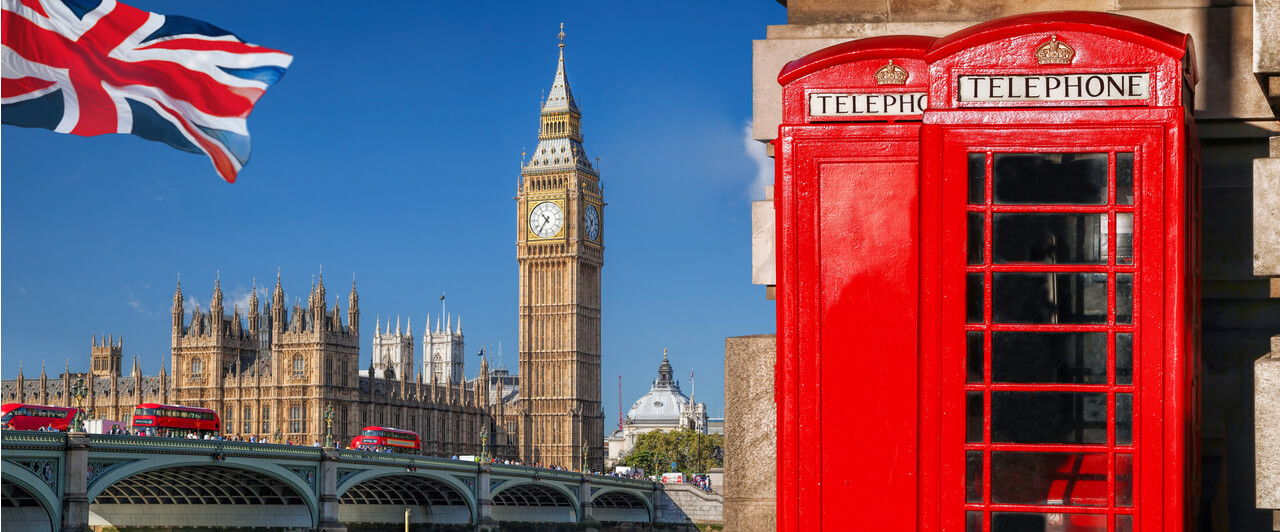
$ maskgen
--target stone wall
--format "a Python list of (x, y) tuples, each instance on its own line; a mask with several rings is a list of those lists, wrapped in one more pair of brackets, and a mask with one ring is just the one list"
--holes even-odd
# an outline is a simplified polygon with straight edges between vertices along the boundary
[[(706, 524), (723, 524), (724, 499), (720, 494), (708, 493), (690, 484), (662, 484), (662, 489), (656, 493), (655, 505), (657, 510), (656, 522), (660, 523), (679, 524), (683, 523)], [(739, 530), (730, 526), (729, 530)]]
[(776, 356), (776, 335), (758, 335), (726, 338), (725, 347), (725, 398), (724, 519), (726, 530), (739, 531), (768, 531), (774, 529), (776, 521), (776, 410), (774, 399), (774, 371)]

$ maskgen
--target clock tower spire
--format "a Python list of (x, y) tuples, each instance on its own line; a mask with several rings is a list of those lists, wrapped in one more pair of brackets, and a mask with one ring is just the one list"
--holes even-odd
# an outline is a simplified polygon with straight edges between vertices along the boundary
[[(541, 110), (538, 145), (523, 164), (517, 203), (517, 258), (520, 271), (519, 294), (519, 324), (521, 391), (519, 453), (523, 461), (599, 471), (603, 465), (603, 414), (601, 410), (600, 284), (603, 261), (603, 199), (597, 172), (583, 146), (581, 114), (569, 84), (564, 57), (564, 32), (561, 24), (559, 58), (552, 86)], [(582, 450), (585, 442), (588, 451), (585, 465)]]

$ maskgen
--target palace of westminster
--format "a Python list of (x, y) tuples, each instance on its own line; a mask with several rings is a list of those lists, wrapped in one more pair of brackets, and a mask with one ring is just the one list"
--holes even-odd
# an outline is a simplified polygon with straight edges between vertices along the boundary
[[(419, 432), (425, 454), (440, 456), (481, 454), (483, 432), (491, 456), (581, 469), (601, 470), (605, 456), (601, 397), (600, 286), (603, 261), (603, 197), (598, 174), (582, 146), (581, 113), (567, 82), (561, 31), (560, 55), (552, 87), (542, 107), (538, 147), (522, 165), (522, 181), (517, 195), (519, 288), (519, 376), (491, 368), (483, 357), (476, 377), (468, 381), (463, 375), (464, 341), (460, 323), (442, 315), (432, 331), (429, 321), (417, 345), (411, 327), (375, 323), (370, 366), (359, 368), (361, 334), (359, 301), (354, 281), (344, 310), (339, 296), (330, 308), (322, 276), (312, 287), (304, 305), (287, 306), (279, 275), (270, 301), (260, 308), (256, 284), (247, 309), (226, 313), (219, 281), (215, 280), (209, 309), (186, 312), (180, 283), (173, 297), (171, 376), (163, 365), (158, 376), (144, 376), (135, 357), (129, 377), (122, 375), (123, 342), (113, 337), (92, 340), (90, 373), (49, 378), (42, 367), (39, 378), (2, 381), (3, 401), (73, 406), (72, 386), (82, 378), (87, 392), (82, 404), (92, 418), (128, 421), (136, 404), (154, 402), (211, 408), (221, 415), (224, 433), (279, 437), (307, 446), (326, 438), (325, 411), (332, 405), (334, 441), (347, 442), (365, 426), (390, 426)], [(415, 360), (415, 345), (421, 348), (422, 362)]]

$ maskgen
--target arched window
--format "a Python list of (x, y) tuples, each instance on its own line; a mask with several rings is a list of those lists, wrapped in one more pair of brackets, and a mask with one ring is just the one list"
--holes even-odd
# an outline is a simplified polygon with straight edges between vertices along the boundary
[(192, 361), (191, 366), (191, 372), (192, 376), (198, 377), (202, 375), (202, 367), (203, 365), (201, 360), (197, 358)]
[(303, 359), (301, 355), (295, 355), (293, 358), (293, 373), (295, 376), (299, 376), (303, 374), (304, 368)]

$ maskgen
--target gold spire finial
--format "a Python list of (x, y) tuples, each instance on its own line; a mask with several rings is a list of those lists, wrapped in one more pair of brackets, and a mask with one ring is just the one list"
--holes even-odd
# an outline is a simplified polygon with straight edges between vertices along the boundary
[(564, 29), (564, 25), (563, 21), (560, 25), (560, 31), (558, 35), (559, 41), (560, 39), (559, 47), (562, 48), (564, 47), (564, 38), (566, 35), (563, 30)]

